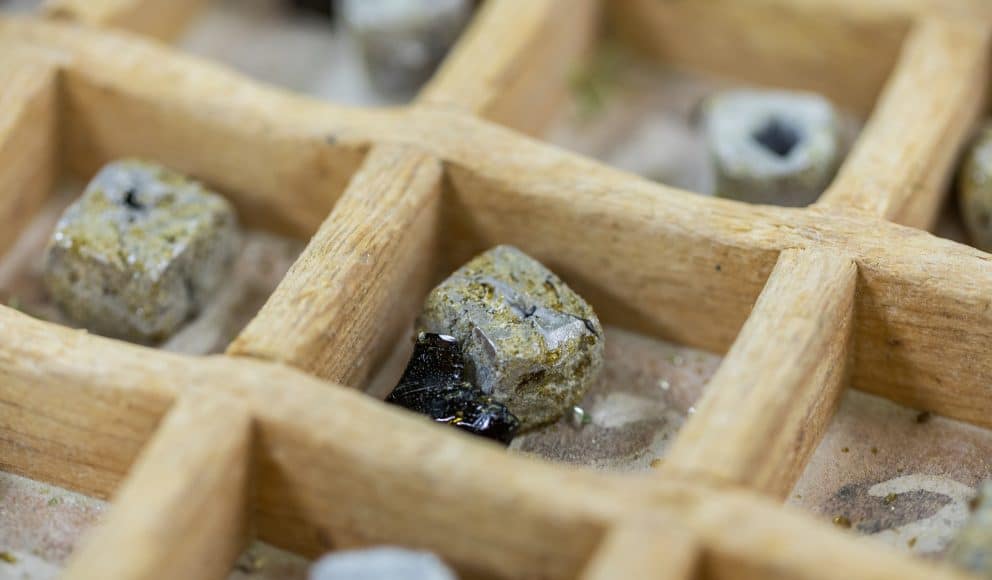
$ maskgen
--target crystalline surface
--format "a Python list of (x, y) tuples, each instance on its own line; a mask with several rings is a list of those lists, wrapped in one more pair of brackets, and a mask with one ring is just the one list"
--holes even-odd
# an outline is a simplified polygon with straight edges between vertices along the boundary
[(519, 426), (519, 421), (506, 408), (463, 379), (464, 364), (460, 347), (454, 337), (436, 334), (420, 333), (412, 357), (399, 383), (386, 401), (426, 415), (438, 422), (449, 424), (474, 434), (509, 443)]
[(423, 331), (452, 335), (460, 342), (466, 358), (466, 372), (468, 379), (519, 417), (524, 430), (554, 421), (580, 400), (591, 380), (601, 370), (603, 359), (603, 331), (598, 319), (590, 306), (551, 271), (519, 250), (509, 246), (498, 246), (471, 260), (431, 292), (418, 323)]
[(238, 242), (236, 218), (232, 208), (224, 199), (176, 173), (152, 164), (136, 161), (122, 161), (107, 165), (93, 180), (79, 199), (66, 210), (56, 227), (46, 255), (45, 282), (51, 296), (71, 320), (97, 333), (143, 343), (164, 339), (200, 310), (222, 281), (233, 261)]

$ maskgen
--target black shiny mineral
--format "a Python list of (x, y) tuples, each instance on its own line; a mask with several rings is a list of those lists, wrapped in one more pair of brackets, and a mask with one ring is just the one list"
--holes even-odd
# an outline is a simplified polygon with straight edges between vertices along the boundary
[(333, 18), (334, 11), (333, 8), (333, 0), (291, 0), (290, 3), (294, 8), (329, 18)]
[(428, 416), (437, 422), (449, 424), (472, 433), (508, 444), (518, 430), (520, 422), (505, 406), (495, 401), (475, 386), (463, 379), (464, 363), (460, 346), (452, 336), (422, 332), (418, 337), (413, 354), (398, 385), (385, 401)]

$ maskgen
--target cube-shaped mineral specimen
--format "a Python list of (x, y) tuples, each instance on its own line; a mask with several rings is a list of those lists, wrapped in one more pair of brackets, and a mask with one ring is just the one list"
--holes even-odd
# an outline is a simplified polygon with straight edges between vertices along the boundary
[(199, 184), (163, 167), (136, 160), (124, 160), (106, 165), (88, 186), (83, 195), (66, 210), (58, 222), (47, 250), (44, 279), (50, 295), (70, 320), (98, 334), (146, 343), (162, 340), (197, 313), (224, 278), (234, 258), (238, 241), (236, 215), (228, 202)]
[(501, 404), (464, 379), (464, 361), (460, 346), (454, 337), (438, 334), (420, 333), (408, 365), (397, 387), (391, 392), (385, 401), (428, 416), (437, 422), (451, 425), (468, 432), (509, 444), (519, 427), (519, 420)]
[(706, 141), (716, 176), (716, 193), (720, 196), (749, 202), (790, 206), (803, 206), (813, 202), (828, 185), (838, 166), (842, 149), (838, 117), (829, 101), (815, 94), (780, 91), (737, 90), (719, 94), (704, 103), (704, 125)]
[(345, 25), (359, 45), (369, 77), (376, 89), (386, 94), (407, 96), (427, 81), (455, 42), (471, 17), (473, 6), (472, 0), (338, 0), (337, 11)]
[(963, 219), (970, 238), (973, 244), (984, 251), (992, 251), (992, 126), (986, 126), (981, 132), (970, 148), (961, 171), (958, 185), (960, 206)]
[(469, 381), (504, 405), (519, 419), (524, 430), (555, 421), (580, 400), (586, 389), (602, 368), (604, 343), (601, 324), (590, 306), (550, 270), (514, 247), (498, 246), (478, 256), (459, 269), (429, 294), (418, 323), (422, 331), (451, 335), (460, 343), (466, 359), (466, 373)]
[(992, 481), (986, 480), (979, 486), (978, 494), (972, 502), (973, 510), (970, 517), (948, 546), (946, 556), (950, 561), (981, 578), (992, 578)]
[(389, 579), (418, 580), (455, 580), (456, 576), (437, 556), (429, 552), (416, 551), (397, 547), (383, 546), (369, 549), (332, 552), (322, 557), (311, 567), (308, 576), (309, 580), (385, 580)]

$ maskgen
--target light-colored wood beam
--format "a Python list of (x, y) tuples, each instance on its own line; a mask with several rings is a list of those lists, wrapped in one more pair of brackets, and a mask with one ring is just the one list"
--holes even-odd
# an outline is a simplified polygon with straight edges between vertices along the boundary
[(618, 31), (618, 37), (633, 44), (660, 62), (697, 72), (702, 71), (751, 83), (814, 91), (825, 95), (837, 103), (865, 115), (869, 112), (897, 57), (901, 42), (909, 26), (909, 17), (899, 18), (871, 2), (756, 0), (745, 2), (726, 0), (659, 2), (652, 0), (619, 0), (606, 4)]
[(787, 250), (782, 253), (746, 324), (705, 391), (695, 413), (681, 430), (665, 461), (663, 474), (708, 479), (720, 484), (738, 485), (777, 497), (788, 495), (830, 422), (846, 380), (855, 296), (856, 266), (849, 257), (819, 250)]
[(918, 22), (907, 40), (896, 68), (872, 116), (834, 182), (818, 203), (824, 207), (855, 209), (911, 226), (927, 228), (933, 224), (956, 166), (957, 158), (984, 109), (990, 62), (992, 22), (948, 20), (933, 17)]
[(113, 27), (163, 39), (171, 39), (179, 35), (188, 23), (205, 4), (207, 0), (46, 0), (42, 7), (43, 14), (49, 18), (74, 21), (94, 26), (104, 26)]
[[(690, 482), (616, 476), (558, 466), (507, 454), (503, 449), (383, 404), (353, 390), (337, 387), (281, 365), (227, 357), (183, 357), (71, 331), (0, 307), (0, 351), (16, 354), (0, 358), (0, 374), (30, 386), (38, 400), (56, 401), (80, 391), (72, 416), (90, 418), (96, 397), (119, 404), (117, 416), (93, 416), (93, 431), (46, 430), (51, 445), (67, 446), (88, 460), (106, 453), (102, 437), (119, 429), (121, 418), (143, 423), (148, 440), (158, 417), (125, 411), (158, 405), (167, 386), (174, 396), (234, 397), (249, 410), (255, 425), (253, 524), (263, 539), (312, 556), (328, 549), (387, 542), (434, 550), (464, 571), (509, 578), (531, 575), (557, 579), (577, 577), (606, 532), (618, 523), (653, 514), (680, 523), (704, 550), (702, 569), (714, 579), (800, 578), (949, 579), (961, 576), (838, 532), (834, 527), (745, 491), (720, 490)], [(31, 426), (44, 419), (31, 411), (3, 416), (3, 467), (75, 488), (84, 471), (66, 470), (59, 479), (33, 465), (51, 453), (8, 455), (8, 450), (31, 441)], [(22, 391), (11, 391), (6, 381), (0, 391), (0, 409), (26, 400)]]
[(609, 531), (593, 555), (592, 559), (582, 573), (581, 580), (611, 580), (621, 578), (653, 580), (688, 580), (699, 577), (701, 550), (697, 541), (682, 529), (678, 522), (645, 518), (618, 524)]
[[(832, 248), (851, 256), (858, 264), (864, 290), (858, 297), (853, 385), (904, 403), (983, 425), (992, 424), (988, 405), (992, 368), (984, 347), (992, 338), (992, 311), (985, 308), (992, 274), (986, 253), (853, 212), (773, 208), (704, 197), (658, 185), (463, 115), (428, 111), (352, 111), (292, 96), (142, 41), (62, 26), (0, 19), (0, 38), (44, 45), (73, 57), (63, 76), (70, 121), (68, 157), (93, 168), (96, 160), (141, 153), (222, 185), (250, 223), (284, 224), (302, 235), (316, 228), (371, 143), (409, 145), (444, 162), (452, 198), (442, 212), (446, 241), (441, 256), (448, 270), (497, 242), (514, 243), (558, 271), (610, 322), (718, 352), (730, 348), (782, 249)], [(954, 391), (943, 386), (953, 379)]]
[(172, 355), (144, 356), (146, 349), (118, 348), (124, 344), (106, 340), (94, 340), (86, 333), (36, 321), (5, 307), (0, 307), (0, 436), (0, 469), (47, 481), (102, 498), (109, 497), (130, 467), (178, 392), (182, 378), (173, 376), (173, 371), (183, 366), (185, 359)]
[(531, 134), (540, 134), (554, 117), (554, 113), (566, 96), (569, 85), (569, 76), (575, 72), (582, 58), (595, 40), (599, 0), (534, 0), (526, 2), (515, 0), (494, 0), (483, 5), (474, 20), (442, 67), (424, 90), (418, 102), (423, 105), (450, 108), (477, 115)]
[(230, 346), (228, 354), (250, 356), (283, 362), (329, 380), (356, 387), (363, 387), (373, 367), (392, 349), (398, 337), (407, 332), (433, 280), (438, 244), (442, 171), (440, 161), (406, 146), (385, 145), (374, 149), (329, 217), (256, 317)]
[(249, 485), (252, 436), (251, 416), (238, 400), (222, 396), (203, 397), (192, 395), (180, 399), (168, 414), (122, 487), (107, 515), (85, 538), (70, 560), (63, 577), (76, 580), (103, 578), (119, 580), (214, 579), (226, 578), (235, 560), (244, 548), (248, 535)]
[(58, 161), (57, 129), (58, 81), (58, 56), (38, 50), (0, 42), (0, 152), (0, 252), (7, 249), (52, 191), (57, 173)]

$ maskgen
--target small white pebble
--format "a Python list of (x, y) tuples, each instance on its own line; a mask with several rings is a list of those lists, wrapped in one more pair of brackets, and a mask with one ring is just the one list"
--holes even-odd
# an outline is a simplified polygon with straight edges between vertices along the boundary
[(671, 385), (669, 381), (665, 379), (661, 379), (657, 382), (659, 386), (662, 390), (667, 391), (670, 389)]
[(571, 423), (574, 428), (580, 429), (585, 425), (591, 423), (591, 415), (585, 411), (581, 406), (572, 406)]
[(691, 415), (696, 413), (696, 409), (694, 406), (690, 406), (688, 409), (687, 414)]
[(372, 549), (331, 552), (321, 558), (311, 566), (308, 576), (310, 580), (456, 580), (455, 574), (433, 553), (393, 547), (377, 547)]

